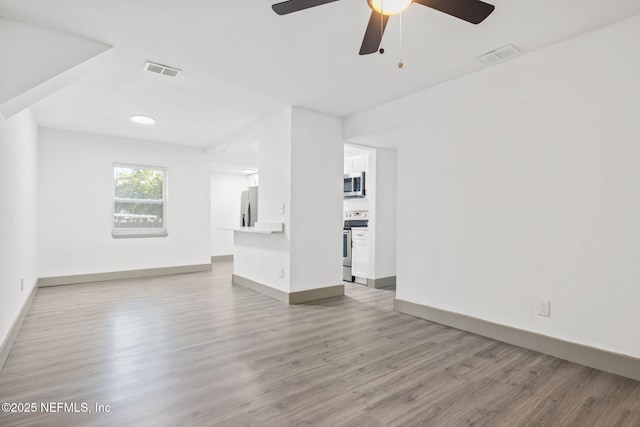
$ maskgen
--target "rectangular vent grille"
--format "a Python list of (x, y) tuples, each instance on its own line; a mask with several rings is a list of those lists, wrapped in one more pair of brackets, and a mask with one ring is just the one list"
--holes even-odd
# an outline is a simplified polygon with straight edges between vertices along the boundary
[(181, 70), (176, 68), (165, 65), (160, 64), (149, 61), (147, 61), (145, 65), (144, 70), (149, 72), (163, 75), (171, 77), (177, 77)]
[(517, 48), (512, 45), (507, 45), (507, 46), (494, 50), (476, 58), (478, 60), (483, 63), (487, 65), (492, 65), (518, 55), (521, 53)]

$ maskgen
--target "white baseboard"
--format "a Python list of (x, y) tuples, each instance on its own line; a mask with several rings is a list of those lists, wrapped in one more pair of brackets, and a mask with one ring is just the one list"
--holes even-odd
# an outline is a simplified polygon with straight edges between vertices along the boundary
[(0, 371), (2, 370), (24, 320), (32, 304), (38, 288), (38, 283), (36, 283), (31, 292), (11, 326), (7, 335), (0, 346)]

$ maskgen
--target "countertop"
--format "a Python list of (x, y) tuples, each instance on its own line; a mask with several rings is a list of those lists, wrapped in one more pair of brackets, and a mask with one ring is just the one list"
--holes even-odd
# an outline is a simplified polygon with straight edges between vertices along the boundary
[(258, 221), (254, 227), (220, 227), (220, 229), (225, 230), (230, 230), (236, 232), (254, 233), (261, 234), (266, 234), (283, 233), (284, 223), (259, 223)]

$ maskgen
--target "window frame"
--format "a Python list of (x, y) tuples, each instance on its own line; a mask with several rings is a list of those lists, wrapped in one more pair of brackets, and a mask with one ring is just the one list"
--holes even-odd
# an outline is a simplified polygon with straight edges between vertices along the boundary
[[(111, 169), (111, 233), (112, 237), (117, 239), (122, 238), (137, 238), (164, 237), (168, 236), (167, 220), (168, 188), (168, 168), (164, 166), (144, 165), (140, 164), (113, 162)], [(115, 168), (143, 169), (161, 171), (163, 175), (162, 197), (163, 211), (163, 224), (162, 228), (116, 228), (114, 223), (116, 199), (116, 187)]]

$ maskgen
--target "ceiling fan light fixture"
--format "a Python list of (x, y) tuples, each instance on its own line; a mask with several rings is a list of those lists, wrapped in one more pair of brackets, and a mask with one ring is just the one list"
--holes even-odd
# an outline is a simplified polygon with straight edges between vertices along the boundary
[(413, 0), (368, 0), (370, 7), (379, 13), (383, 15), (390, 16), (398, 14), (402, 12), (408, 8), (413, 2)]
[[(399, 14), (405, 10), (413, 3), (419, 4), (472, 24), (478, 24), (484, 21), (494, 10), (495, 6), (480, 0), (367, 0), (369, 6), (372, 10), (359, 53), (361, 55), (367, 55), (383, 51), (380, 46), (385, 29), (390, 16)], [(272, 5), (272, 9), (279, 15), (284, 15), (338, 1), (339, 0), (286, 0)]]

